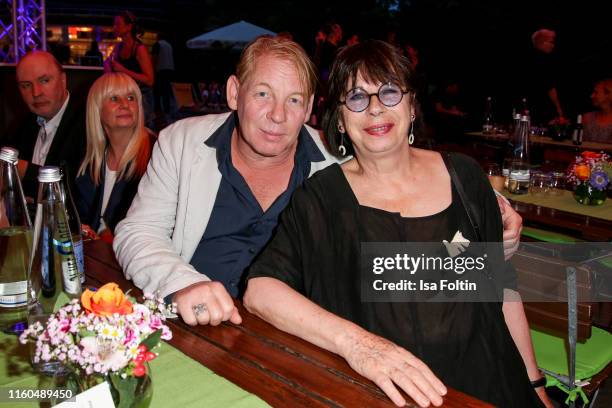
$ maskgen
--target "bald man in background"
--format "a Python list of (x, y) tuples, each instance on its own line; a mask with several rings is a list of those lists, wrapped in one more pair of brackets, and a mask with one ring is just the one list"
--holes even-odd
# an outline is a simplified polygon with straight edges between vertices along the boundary
[(19, 150), (19, 162), (18, 167), (26, 197), (36, 200), (38, 183), (37, 178), (39, 167), (45, 165), (59, 165), (64, 161), (72, 179), (74, 178), (79, 165), (84, 156), (86, 143), (85, 118), (84, 106), (78, 107), (76, 102), (71, 99), (67, 87), (66, 73), (52, 54), (42, 51), (34, 51), (25, 55), (19, 62), (16, 68), (17, 85), (22, 97), (30, 112), (12, 136), (10, 144)]

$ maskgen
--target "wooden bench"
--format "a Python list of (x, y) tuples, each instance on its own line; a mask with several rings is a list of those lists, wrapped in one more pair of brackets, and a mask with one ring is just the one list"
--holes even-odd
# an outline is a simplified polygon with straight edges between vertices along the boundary
[[(577, 299), (590, 299), (594, 283), (593, 272), (590, 267), (532, 252), (519, 251), (512, 257), (512, 262), (517, 272), (517, 279), (518, 289), (524, 301), (525, 312), (530, 326), (533, 329), (559, 337), (569, 339), (569, 325), (570, 317), (568, 313), (567, 268), (572, 266), (575, 270)], [(612, 302), (576, 302), (576, 342), (585, 343), (591, 336), (593, 327), (598, 326), (612, 333)], [(612, 372), (612, 362), (590, 379), (589, 384), (583, 387), (583, 391), (592, 399), (601, 385)], [(570, 355), (572, 346), (568, 339)]]

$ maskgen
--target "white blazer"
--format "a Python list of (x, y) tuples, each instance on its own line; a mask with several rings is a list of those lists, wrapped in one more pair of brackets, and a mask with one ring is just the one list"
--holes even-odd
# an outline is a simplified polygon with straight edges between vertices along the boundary
[[(203, 271), (196, 271), (189, 263), (204, 233), (210, 217), (221, 181), (215, 150), (204, 143), (228, 118), (229, 113), (219, 115), (208, 115), (181, 120), (161, 131), (146, 172), (139, 184), (138, 191), (124, 220), (117, 225), (113, 245), (117, 259), (123, 269), (125, 276), (146, 293), (157, 294), (164, 297), (192, 284), (210, 280)], [(307, 130), (325, 157), (324, 161), (311, 163), (310, 175), (337, 161), (325, 149), (316, 131), (307, 126)]]

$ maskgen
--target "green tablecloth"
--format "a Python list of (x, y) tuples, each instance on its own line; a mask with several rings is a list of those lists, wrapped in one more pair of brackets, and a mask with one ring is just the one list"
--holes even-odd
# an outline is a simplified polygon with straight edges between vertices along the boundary
[[(166, 343), (158, 349), (160, 356), (150, 363), (153, 383), (153, 399), (150, 408), (181, 407), (234, 407), (238, 408), (267, 407), (266, 403), (254, 395), (249, 393), (211, 371), (207, 368)], [(51, 379), (34, 374), (29, 364), (29, 356), (27, 347), (19, 344), (16, 337), (0, 333), (0, 387), (27, 388), (51, 388)], [(0, 407), (39, 407), (38, 403), (0, 403)]]
[(535, 196), (531, 194), (517, 195), (504, 191), (503, 194), (510, 199), (520, 202), (539, 205), (545, 207), (552, 208), (573, 213), (599, 218), (612, 221), (612, 199), (606, 200), (603, 205), (597, 206), (590, 206), (579, 204), (573, 197), (572, 191), (563, 191), (561, 196), (551, 195), (537, 195)]

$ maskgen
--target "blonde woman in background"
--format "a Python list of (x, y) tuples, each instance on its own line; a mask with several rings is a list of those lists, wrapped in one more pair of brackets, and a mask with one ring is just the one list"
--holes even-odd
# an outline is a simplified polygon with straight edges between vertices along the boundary
[(88, 225), (105, 240), (112, 241), (115, 226), (126, 214), (136, 193), (139, 181), (146, 169), (154, 142), (154, 137), (144, 125), (141, 91), (135, 81), (124, 73), (107, 73), (95, 81), (88, 94), (86, 123), (87, 135), (87, 146), (85, 158), (80, 166), (76, 180), (76, 203), (82, 223)]

